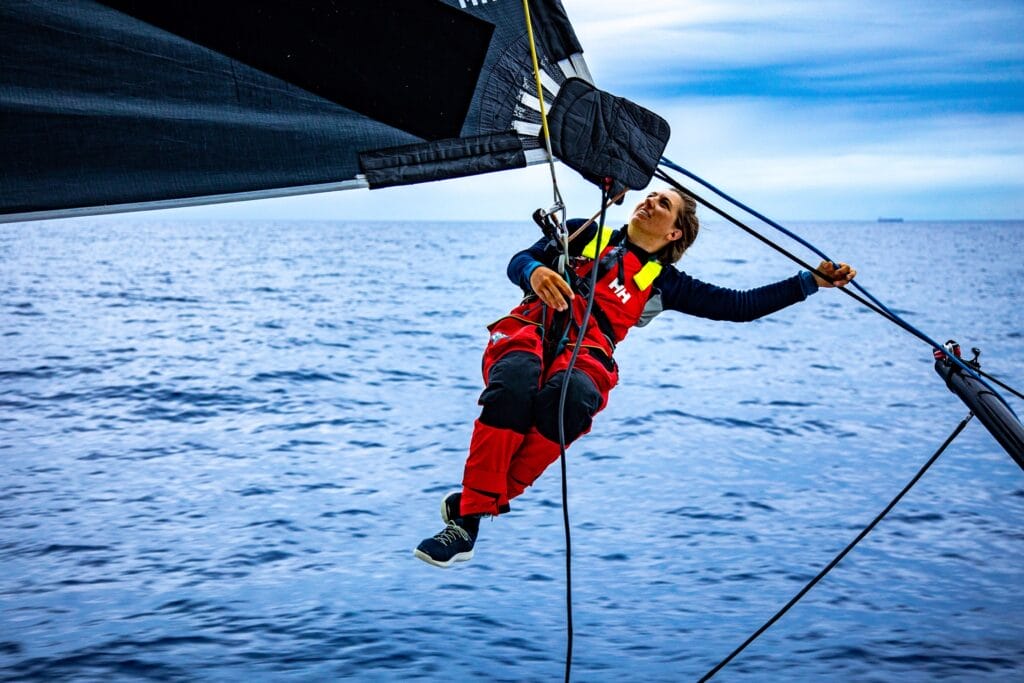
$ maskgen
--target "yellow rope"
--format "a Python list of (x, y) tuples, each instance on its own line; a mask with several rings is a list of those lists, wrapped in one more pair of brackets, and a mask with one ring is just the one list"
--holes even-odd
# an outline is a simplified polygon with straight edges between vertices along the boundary
[(528, 0), (523, 0), (523, 5), (528, 38), (539, 103), (546, 149), (552, 177), (554, 197), (557, 205), (562, 205), (562, 201), (556, 178), (553, 155), (544, 99), (540, 70), (531, 19)]

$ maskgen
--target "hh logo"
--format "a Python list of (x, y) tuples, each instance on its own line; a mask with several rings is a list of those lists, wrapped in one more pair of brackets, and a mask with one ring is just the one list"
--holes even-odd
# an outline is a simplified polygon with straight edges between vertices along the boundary
[[(488, 0), (459, 0), (460, 7), (465, 10), (470, 3), (475, 6), (487, 4)], [(495, 2), (498, 0), (490, 0), (490, 2)]]
[(618, 298), (624, 303), (626, 303), (630, 300), (631, 296), (624, 285), (620, 285), (617, 280), (612, 280), (609, 284), (609, 288), (613, 290)]

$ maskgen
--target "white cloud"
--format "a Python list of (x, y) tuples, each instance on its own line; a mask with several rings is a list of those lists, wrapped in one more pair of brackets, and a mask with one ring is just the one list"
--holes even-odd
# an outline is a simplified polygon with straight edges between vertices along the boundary
[[(814, 105), (779, 100), (679, 100), (655, 107), (673, 123), (673, 136), (666, 156), (737, 197), (782, 218), (870, 218), (880, 212), (871, 207), (898, 202), (902, 212), (921, 218), (950, 217), (954, 206), (960, 218), (984, 215), (1003, 217), (1017, 216), (1024, 201), (1008, 202), (1014, 194), (1024, 197), (1024, 115), (981, 116), (961, 115), (897, 118), (880, 116), (875, 106)], [(998, 201), (989, 208), (981, 200), (986, 195)]]
[(639, 80), (645, 84), (678, 82), (696, 74), (725, 69), (756, 69), (775, 65), (819, 68), (837, 78), (864, 72), (900, 77), (893, 61), (919, 59), (910, 75), (933, 69), (941, 73), (985, 77), (986, 66), (998, 61), (1018, 63), (1015, 78), (1019, 79), (1024, 14), (1015, 0), (975, 3), (905, 0), (901, 2), (831, 0), (816, 3), (767, 1), (755, 3), (721, 0), (714, 2), (686, 2), (655, 0), (627, 4), (588, 0), (566, 0), (564, 4), (576, 27), (596, 77), (613, 90), (631, 86)]

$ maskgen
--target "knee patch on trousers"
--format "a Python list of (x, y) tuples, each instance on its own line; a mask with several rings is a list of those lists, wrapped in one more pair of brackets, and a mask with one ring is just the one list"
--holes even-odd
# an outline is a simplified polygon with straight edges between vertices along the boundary
[[(601, 409), (602, 397), (593, 381), (586, 374), (576, 371), (571, 374), (565, 405), (564, 430), (566, 446), (590, 429), (594, 415)], [(558, 416), (560, 395), (566, 372), (560, 372), (553, 376), (538, 393), (535, 405), (537, 431), (546, 438), (556, 443), (559, 441)]]
[(489, 426), (506, 429), (510, 429), (522, 434), (527, 433), (533, 424), (535, 398), (537, 394), (541, 363), (540, 358), (528, 352), (513, 352), (495, 362), (490, 369), (487, 386), (482, 393), (478, 402), (482, 407), (480, 421)]

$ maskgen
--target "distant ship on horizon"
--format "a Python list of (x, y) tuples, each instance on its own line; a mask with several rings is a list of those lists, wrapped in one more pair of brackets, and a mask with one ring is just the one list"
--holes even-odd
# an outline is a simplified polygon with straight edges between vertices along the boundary
[(879, 217), (876, 222), (883, 223), (901, 223), (905, 220), (901, 217)]

